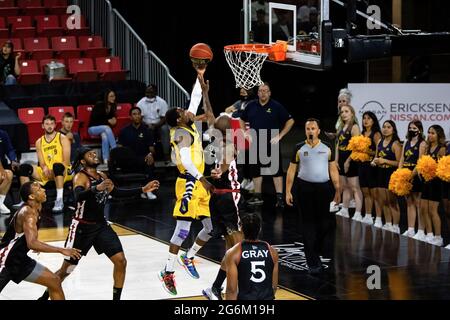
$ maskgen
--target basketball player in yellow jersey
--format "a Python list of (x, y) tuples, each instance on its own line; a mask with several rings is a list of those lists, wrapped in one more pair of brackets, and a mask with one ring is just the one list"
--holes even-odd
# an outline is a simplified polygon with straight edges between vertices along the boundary
[(38, 160), (38, 166), (26, 164), (21, 164), (19, 171), (19, 176), (21, 185), (27, 182), (31, 179), (38, 181), (41, 185), (45, 185), (49, 181), (55, 181), (57, 194), (57, 197), (52, 211), (56, 213), (63, 211), (63, 189), (64, 183), (72, 179), (70, 163), (70, 157), (71, 147), (69, 139), (60, 133), (56, 131), (56, 120), (52, 115), (48, 115), (43, 118), (42, 124), (45, 134), (36, 141), (36, 149)]
[[(203, 175), (205, 166), (204, 153), (202, 145), (202, 138), (195, 125), (191, 120), (194, 116), (187, 111), (179, 108), (169, 109), (166, 115), (166, 120), (171, 129), (171, 142), (173, 155), (179, 171), (179, 176), (176, 182), (176, 203), (174, 208), (173, 215), (177, 222), (175, 230), (170, 241), (169, 256), (165, 267), (158, 275), (163, 284), (163, 288), (172, 295), (176, 295), (177, 291), (174, 281), (174, 263), (176, 259), (191, 277), (198, 279), (199, 275), (195, 267), (194, 260), (195, 255), (211, 237), (212, 225), (209, 208), (210, 192), (214, 192), (214, 188)], [(199, 232), (193, 245), (186, 253), (178, 257), (180, 247), (189, 234), (191, 225), (194, 220), (200, 220), (204, 228)]]

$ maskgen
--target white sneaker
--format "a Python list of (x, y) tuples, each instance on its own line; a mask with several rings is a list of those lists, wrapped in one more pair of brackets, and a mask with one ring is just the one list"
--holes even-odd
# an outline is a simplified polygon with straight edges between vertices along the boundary
[(24, 202), (22, 201), (18, 202), (20, 203), (15, 204), (11, 207), (13, 207), (13, 209), (17, 210), (24, 205)]
[(148, 199), (151, 200), (153, 200), (157, 199), (157, 196), (155, 195), (151, 192), (147, 192), (146, 194)]
[(431, 243), (434, 239), (435, 238), (433, 233), (428, 233), (426, 236), (425, 240), (426, 242), (431, 244)]
[(362, 215), (360, 214), (362, 213), (357, 212), (359, 213), (355, 213), (352, 218), (352, 220), (361, 222), (363, 219)]
[(361, 222), (367, 224), (372, 225), (374, 223), (373, 220), (372, 216), (366, 215), (365, 216)]
[(383, 228), (383, 225), (381, 220), (376, 219), (374, 225), (374, 227), (379, 228)]
[(426, 242), (426, 236), (423, 230), (419, 230), (413, 237), (413, 239)]
[(354, 199), (353, 199), (351, 200), (350, 200), (349, 204), (349, 208), (356, 208), (356, 203)]
[(0, 206), (0, 214), (9, 214), (12, 212), (2, 203)]
[(341, 216), (345, 218), (349, 218), (349, 214), (347, 210), (344, 210), (342, 209), (336, 213), (336, 215)]
[(439, 247), (443, 246), (443, 238), (440, 236), (435, 236), (429, 243), (433, 245), (439, 246)]
[(382, 230), (391, 231), (393, 231), (392, 227), (393, 229), (393, 227), (391, 223), (386, 223), (382, 228)]
[(52, 212), (56, 213), (58, 212), (62, 212), (64, 207), (63, 199), (58, 199), (60, 200), (56, 200), (54, 206), (52, 210)]
[(446, 246), (445, 249), (446, 249), (450, 250), (450, 244)]
[(392, 226), (392, 230), (391, 230), (393, 233), (400, 234), (400, 230), (399, 226)]
[(413, 230), (408, 230), (404, 232), (403, 235), (404, 236), (412, 238), (414, 238), (415, 234), (415, 231)]
[(209, 300), (222, 300), (221, 293), (216, 290), (217, 289), (212, 288), (208, 288), (203, 290), (202, 291), (203, 295)]
[(328, 211), (332, 212), (336, 212), (339, 211), (340, 208), (339, 207), (336, 202), (332, 201), (330, 204), (330, 210)]

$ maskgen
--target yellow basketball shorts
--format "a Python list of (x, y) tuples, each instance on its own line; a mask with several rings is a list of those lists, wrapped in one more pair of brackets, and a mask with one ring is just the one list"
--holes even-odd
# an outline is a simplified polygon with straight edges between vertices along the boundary
[[(50, 177), (45, 176), (43, 171), (41, 167), (37, 165), (36, 170), (39, 181), (38, 182), (43, 186), (44, 186), (50, 181), (54, 181), (54, 177), (53, 175)], [(72, 181), (73, 177), (72, 171), (71, 167), (67, 167), (65, 171), (64, 179), (64, 183), (71, 181)]]
[(210, 213), (209, 204), (210, 196), (200, 181), (196, 180), (192, 193), (192, 198), (188, 201), (182, 198), (184, 197), (186, 190), (186, 179), (178, 177), (176, 181), (175, 189), (176, 193), (176, 202), (173, 213), (173, 217), (178, 218), (186, 219), (199, 220), (206, 217), (210, 217)]

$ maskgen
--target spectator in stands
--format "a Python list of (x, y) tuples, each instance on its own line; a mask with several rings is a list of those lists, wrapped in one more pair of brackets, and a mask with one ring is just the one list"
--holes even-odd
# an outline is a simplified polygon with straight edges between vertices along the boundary
[[(39, 182), (43, 185), (50, 181), (55, 181), (57, 196), (52, 212), (57, 213), (63, 211), (64, 206), (63, 199), (63, 191), (64, 183), (72, 180), (71, 172), (70, 157), (71, 148), (69, 139), (61, 133), (56, 131), (56, 120), (52, 115), (47, 115), (43, 118), (42, 125), (44, 131), (44, 135), (36, 141), (36, 150), (38, 161), (38, 165), (22, 164), (19, 169), (19, 177), (21, 186), (32, 179)], [(14, 205), (14, 207), (19, 207), (23, 204), (23, 200), (21, 203)]]
[(20, 69), (19, 60), (21, 56), (21, 52), (14, 56), (14, 47), (12, 41), (6, 41), (3, 45), (2, 49), (2, 53), (0, 57), (0, 83), (4, 85), (15, 85), (17, 82), (17, 78), (20, 74)]
[(64, 114), (64, 115), (61, 122), (62, 126), (60, 130), (60, 132), (68, 138), (71, 144), (71, 155), (70, 159), (71, 163), (74, 163), (76, 156), (78, 148), (81, 146), (81, 142), (79, 134), (76, 132), (72, 132), (72, 128), (74, 123), (74, 116), (69, 112), (68, 112)]
[[(19, 167), (19, 163), (17, 159), (17, 156), (13, 147), (9, 136), (7, 132), (3, 130), (0, 130), (0, 214), (9, 214), (10, 210), (4, 205), (4, 202), (11, 185), (13, 174), (11, 170), (16, 171)], [(12, 164), (7, 164), (6, 155), (9, 160)]]
[[(245, 128), (245, 122), (249, 122), (250, 128), (256, 130), (259, 140), (252, 143), (257, 143), (257, 164), (251, 164), (253, 181), (255, 189), (254, 195), (247, 203), (251, 205), (259, 205), (263, 203), (261, 196), (263, 170), (265, 175), (272, 175), (277, 195), (277, 202), (276, 206), (280, 208), (284, 208), (283, 187), (283, 173), (280, 148), (272, 147), (280, 143), (281, 139), (289, 132), (294, 124), (294, 120), (283, 105), (271, 98), (271, 91), (267, 82), (259, 86), (258, 93), (258, 99), (249, 102), (241, 115), (241, 128)], [(269, 164), (264, 164), (262, 157), (267, 156), (271, 158)], [(278, 149), (278, 154), (271, 154), (272, 149)], [(272, 136), (274, 130), (279, 130), (278, 134)], [(264, 134), (267, 134), (266, 145), (264, 143)], [(277, 168), (269, 168), (277, 165), (278, 164)]]
[(104, 163), (107, 164), (109, 157), (110, 149), (116, 148), (116, 141), (113, 132), (111, 128), (115, 126), (117, 122), (116, 115), (117, 105), (115, 92), (111, 90), (107, 90), (104, 97), (104, 101), (99, 101), (94, 107), (91, 114), (88, 131), (89, 135), (100, 135), (102, 140), (102, 158)]
[(150, 84), (147, 88), (145, 92), (145, 97), (143, 98), (137, 103), (137, 107), (141, 109), (143, 117), (143, 121), (145, 122), (152, 132), (156, 140), (160, 140), (163, 150), (165, 160), (170, 160), (170, 154), (169, 129), (166, 123), (165, 115), (168, 109), (168, 105), (166, 101), (157, 95), (157, 86), (154, 84)]
[[(137, 169), (146, 173), (148, 177), (148, 183), (154, 178), (154, 166), (155, 144), (152, 132), (143, 122), (141, 111), (138, 107), (133, 107), (129, 112), (132, 123), (120, 131), (118, 144), (122, 146), (127, 147), (133, 150), (137, 157)], [(156, 196), (151, 192), (147, 192), (147, 198), (151, 200), (156, 199)]]

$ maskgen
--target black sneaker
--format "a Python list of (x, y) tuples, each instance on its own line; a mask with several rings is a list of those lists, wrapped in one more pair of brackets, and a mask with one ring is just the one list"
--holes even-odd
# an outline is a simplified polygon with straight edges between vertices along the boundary
[(282, 194), (281, 196), (277, 196), (277, 198), (276, 207), (279, 208), (283, 209), (285, 207), (285, 203)]

